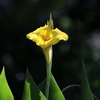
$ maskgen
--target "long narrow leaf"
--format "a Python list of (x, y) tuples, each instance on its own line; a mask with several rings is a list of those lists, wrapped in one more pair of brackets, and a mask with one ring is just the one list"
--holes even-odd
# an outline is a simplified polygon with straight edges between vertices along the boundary
[(40, 100), (46, 100), (46, 99), (42, 92), (39, 93), (40, 97)]
[[(51, 73), (50, 80), (50, 89), (49, 96), (49, 100), (65, 100), (64, 95), (63, 96), (62, 92), (56, 82), (52, 74)], [(40, 89), (44, 94), (45, 90), (46, 78), (39, 86)]]
[(43, 94), (38, 88), (32, 78), (28, 70), (29, 69), (27, 69), (25, 81), (23, 95), (22, 100), (46, 100), (45, 96)]
[(87, 76), (85, 66), (83, 61), (82, 72), (82, 100), (94, 100), (91, 90), (89, 84)]
[(30, 87), (31, 89), (30, 84), (30, 83), (25, 80), (24, 87), (24, 91), (23, 95), (22, 100), (32, 100), (31, 97), (31, 92)]
[(5, 71), (4, 66), (0, 75), (0, 100), (14, 100), (14, 98), (10, 89), (7, 82), (5, 74)]

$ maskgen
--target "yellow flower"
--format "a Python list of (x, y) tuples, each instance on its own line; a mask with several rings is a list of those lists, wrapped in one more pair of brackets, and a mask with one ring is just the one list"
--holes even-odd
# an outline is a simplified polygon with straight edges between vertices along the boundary
[(68, 35), (65, 33), (61, 31), (57, 28), (55, 29), (50, 28), (54, 26), (53, 25), (49, 25), (51, 24), (49, 23), (53, 21), (51, 20), (47, 23), (48, 24), (44, 26), (36, 29), (36, 30), (27, 34), (26, 37), (31, 40), (35, 42), (36, 42), (36, 44), (42, 48), (48, 48), (49, 46), (57, 44), (60, 40), (64, 40), (64, 41), (68, 40)]

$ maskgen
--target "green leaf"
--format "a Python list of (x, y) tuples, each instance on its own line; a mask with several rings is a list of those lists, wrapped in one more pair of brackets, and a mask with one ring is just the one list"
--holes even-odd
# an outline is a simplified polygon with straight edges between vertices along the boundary
[(40, 90), (39, 96), (40, 94), (40, 100), (46, 100), (46, 99), (42, 92)]
[(30, 84), (30, 83), (25, 80), (24, 89), (22, 100), (31, 100), (31, 92), (30, 87), (31, 89)]
[(44, 79), (39, 85), (38, 87), (42, 92), (45, 96), (45, 94), (46, 83), (46, 79)]
[(14, 98), (10, 89), (7, 82), (5, 74), (5, 71), (4, 66), (0, 75), (0, 100), (14, 100)]
[(94, 100), (91, 90), (89, 84), (87, 76), (85, 66), (83, 61), (82, 72), (82, 100)]
[[(50, 80), (50, 87), (49, 96), (49, 100), (65, 100), (64, 95), (63, 96), (62, 92), (56, 82), (52, 74), (51, 73)], [(39, 87), (43, 94), (44, 92), (45, 94), (45, 89), (46, 79), (39, 85)]]
[(23, 94), (22, 99), (23, 100), (46, 100), (45, 96), (43, 94), (38, 88), (32, 78), (28, 70), (29, 69), (27, 69), (25, 81)]

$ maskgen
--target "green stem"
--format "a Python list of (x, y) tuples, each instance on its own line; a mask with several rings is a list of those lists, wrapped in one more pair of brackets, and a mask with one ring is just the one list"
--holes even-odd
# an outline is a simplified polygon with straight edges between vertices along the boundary
[[(45, 95), (47, 99), (48, 100), (49, 98), (49, 94), (50, 82), (51, 69), (52, 65), (52, 57), (50, 62), (51, 63), (46, 62), (46, 73), (47, 75), (46, 82)], [(52, 52), (51, 55), (52, 56)], [(52, 47), (51, 48), (52, 50)]]

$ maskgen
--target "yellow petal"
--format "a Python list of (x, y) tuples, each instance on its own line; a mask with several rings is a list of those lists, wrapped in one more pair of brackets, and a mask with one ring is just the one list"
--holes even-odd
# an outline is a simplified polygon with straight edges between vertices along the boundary
[(54, 37), (52, 45), (53, 45), (57, 43), (61, 40), (65, 40), (64, 41), (68, 40), (68, 35), (65, 33), (61, 31), (57, 28), (53, 30), (52, 30)]
[(51, 45), (52, 41), (52, 39), (51, 39), (47, 41), (43, 41), (43, 39), (39, 36), (36, 41), (36, 44), (42, 48), (47, 48)]
[(27, 33), (26, 37), (31, 40), (35, 42), (36, 42), (36, 41), (38, 37), (38, 35), (37, 34), (33, 34), (33, 32), (32, 32), (28, 34)]
[(52, 45), (52, 43), (53, 39), (51, 39), (49, 40), (44, 42), (44, 48), (47, 48)]
[(39, 46), (43, 45), (44, 43), (43, 39), (39, 36), (38, 37), (36, 40), (36, 44)]
[(45, 26), (38, 28), (34, 31), (27, 34), (26, 37), (31, 40), (35, 42), (36, 42), (37, 39), (40, 34), (41, 30), (46, 29), (47, 29), (48, 26), (46, 24)]
[(51, 28), (47, 25), (46, 25), (42, 27), (39, 27), (43, 30), (47, 30), (49, 27), (49, 29)]

